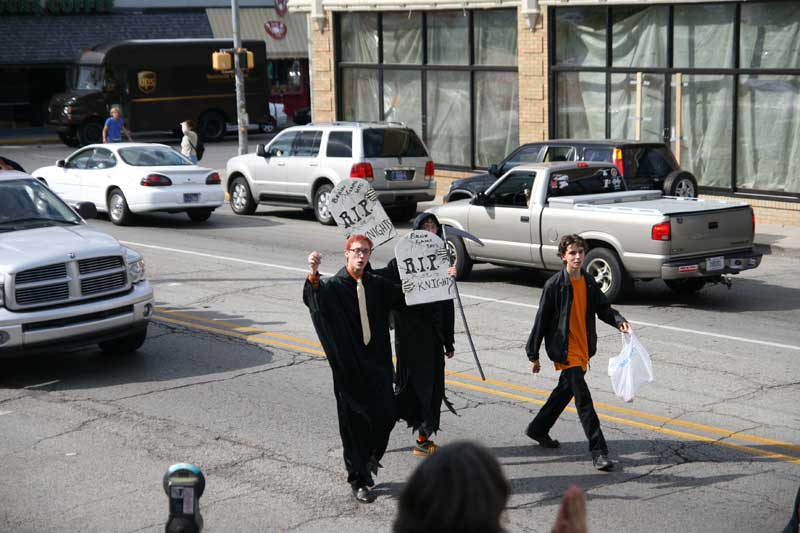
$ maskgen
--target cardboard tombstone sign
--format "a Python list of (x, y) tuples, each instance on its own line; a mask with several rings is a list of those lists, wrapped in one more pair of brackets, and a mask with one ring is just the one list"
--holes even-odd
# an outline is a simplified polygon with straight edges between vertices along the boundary
[(404, 287), (406, 305), (411, 305), (451, 299), (455, 297), (452, 278), (448, 276), (449, 260), (444, 250), (446, 250), (444, 241), (435, 234), (422, 230), (417, 230), (410, 233), (400, 239), (395, 248), (395, 253), (399, 274)]
[(355, 234), (365, 234), (376, 247), (392, 239), (396, 234), (396, 230), (382, 206), (379, 202), (374, 191), (367, 181), (362, 179), (346, 178), (334, 187), (330, 194), (329, 209), (337, 225), (343, 229), (347, 238)]

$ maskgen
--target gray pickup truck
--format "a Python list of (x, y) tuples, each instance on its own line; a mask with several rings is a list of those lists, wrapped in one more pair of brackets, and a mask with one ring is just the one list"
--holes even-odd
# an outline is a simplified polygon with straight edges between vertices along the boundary
[(673, 291), (687, 293), (699, 290), (708, 282), (730, 282), (727, 276), (758, 267), (763, 255), (753, 250), (754, 214), (750, 205), (663, 196), (661, 191), (628, 191), (616, 168), (609, 163), (568, 162), (534, 164), (516, 167), (475, 198), (452, 202), (432, 209), (443, 224), (466, 230), (480, 238), (485, 246), (448, 235), (448, 244), (455, 256), (459, 280), (466, 278), (476, 261), (557, 271), (563, 266), (556, 251), (561, 235), (576, 233), (586, 239), (589, 248), (584, 267), (596, 279), (609, 300), (613, 301), (636, 280), (662, 279)]

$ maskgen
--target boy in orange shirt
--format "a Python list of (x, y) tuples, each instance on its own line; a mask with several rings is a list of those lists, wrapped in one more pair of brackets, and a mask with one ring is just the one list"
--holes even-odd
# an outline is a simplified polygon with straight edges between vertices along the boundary
[(630, 325), (609, 303), (593, 278), (582, 269), (586, 248), (585, 242), (579, 235), (564, 235), (560, 241), (558, 251), (566, 267), (547, 281), (543, 289), (535, 322), (526, 347), (526, 351), (534, 374), (540, 371), (539, 352), (543, 340), (547, 354), (561, 372), (558, 383), (548, 399), (526, 430), (526, 434), (545, 448), (557, 448), (561, 444), (549, 436), (549, 431), (573, 397), (583, 429), (588, 439), (594, 467), (603, 471), (612, 470), (613, 464), (608, 458), (608, 450), (584, 375), (587, 371), (589, 360), (596, 352), (597, 336), (595, 326), (595, 316), (623, 332), (630, 332)]

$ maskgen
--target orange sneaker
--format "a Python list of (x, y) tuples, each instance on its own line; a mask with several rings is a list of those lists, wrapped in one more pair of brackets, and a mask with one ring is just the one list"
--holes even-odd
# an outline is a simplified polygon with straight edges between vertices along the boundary
[(436, 452), (438, 447), (435, 442), (429, 439), (423, 442), (417, 441), (415, 446), (412, 452), (415, 456), (425, 457), (431, 455)]

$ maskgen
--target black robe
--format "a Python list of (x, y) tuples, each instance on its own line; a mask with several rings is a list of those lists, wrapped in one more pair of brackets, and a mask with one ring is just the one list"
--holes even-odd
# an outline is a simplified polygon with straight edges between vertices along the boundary
[(393, 370), (389, 329), (389, 314), (391, 309), (403, 306), (403, 296), (400, 288), (368, 271), (362, 278), (366, 296), (371, 338), (369, 344), (364, 346), (356, 290), (356, 282), (343, 267), (335, 276), (321, 279), (317, 289), (306, 279), (303, 295), (304, 302), (309, 309), (313, 323), (331, 368), (346, 469), (348, 473), (348, 481), (355, 487), (374, 484), (370, 471), (371, 461), (373, 468), (382, 457), (386, 449), (391, 431), (397, 418), (397, 412), (393, 390)]
[[(454, 409), (445, 396), (445, 352), (454, 351), (454, 305), (452, 299), (404, 307), (394, 311), (395, 347), (397, 362), (396, 390), (401, 417), (416, 431), (420, 431), (429, 436), (439, 430), (442, 401), (455, 414)], [(400, 281), (396, 259), (392, 259), (385, 268), (373, 271), (398, 286)], [(435, 216), (429, 213), (421, 213), (415, 221), (412, 229), (418, 230), (425, 219)]]

